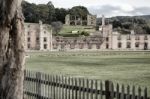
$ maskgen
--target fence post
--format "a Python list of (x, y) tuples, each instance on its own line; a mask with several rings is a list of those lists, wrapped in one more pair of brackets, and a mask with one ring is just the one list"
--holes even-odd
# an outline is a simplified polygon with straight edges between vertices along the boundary
[(105, 80), (105, 99), (111, 99), (110, 94), (110, 86), (111, 82), (107, 80), (106, 82)]
[(100, 99), (103, 99), (103, 84), (101, 80), (100, 85)]
[(141, 87), (139, 87), (138, 90), (138, 98), (136, 99), (141, 99)]
[(113, 99), (114, 99), (114, 85), (111, 81), (110, 88), (110, 98)]
[(144, 90), (144, 99), (147, 99), (147, 86)]
[(41, 73), (39, 72), (36, 73), (36, 78), (38, 81), (36, 85), (36, 89), (37, 99), (41, 99), (41, 89), (42, 91), (41, 86)]
[(116, 99), (120, 99), (119, 94), (119, 89), (120, 87), (118, 83), (117, 82), (116, 93)]
[(135, 99), (135, 86), (133, 86), (132, 89), (132, 99)]
[(125, 89), (124, 85), (122, 85), (121, 92), (121, 98), (119, 99), (125, 99)]
[(126, 99), (130, 99), (130, 86), (128, 84), (127, 89)]

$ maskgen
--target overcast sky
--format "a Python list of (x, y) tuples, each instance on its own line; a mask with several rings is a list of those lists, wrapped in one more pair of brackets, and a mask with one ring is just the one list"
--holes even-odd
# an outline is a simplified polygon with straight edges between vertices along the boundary
[(131, 15), (129, 16), (136, 15), (146, 15), (150, 14), (150, 0), (26, 0), (29, 2), (39, 4), (43, 3), (47, 3), (48, 1), (52, 1), (52, 2), (55, 6), (56, 7), (62, 8), (60, 7), (67, 8), (71, 8), (71, 7), (80, 5), (85, 6), (89, 9), (90, 13), (95, 14), (99, 16), (101, 16), (103, 14), (108, 17), (115, 16), (127, 16)]

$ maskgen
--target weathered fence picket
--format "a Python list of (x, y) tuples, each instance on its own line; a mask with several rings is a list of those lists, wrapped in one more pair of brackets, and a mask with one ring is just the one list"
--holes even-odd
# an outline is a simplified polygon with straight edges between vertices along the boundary
[[(81, 89), (82, 93), (82, 99), (87, 99), (85, 98), (86, 92), (86, 90), (85, 89)], [(85, 88), (85, 79), (81, 78), (82, 80), (82, 88)]]
[(71, 87), (72, 91), (72, 99), (74, 99), (74, 79), (72, 78), (71, 82), (72, 80), (72, 89)]
[(110, 85), (110, 99), (114, 99), (114, 86), (112, 82)]
[(116, 98), (119, 99), (120, 99), (119, 96), (119, 84), (117, 84), (117, 87), (116, 90), (117, 88), (116, 93)]
[(101, 80), (100, 85), (100, 99), (103, 99), (103, 84)]
[(81, 78), (71, 78), (69, 77), (49, 75), (38, 72), (25, 71), (24, 91), (24, 99), (150, 99), (150, 97), (148, 97), (148, 91), (147, 86), (143, 91), (141, 87), (136, 88), (135, 86), (129, 86), (129, 85), (126, 87), (123, 85), (120, 86), (119, 84), (116, 85), (112, 82), (107, 80), (104, 85), (102, 82), (103, 81), (96, 80), (92, 80)]
[(121, 90), (121, 98), (119, 99), (125, 99), (125, 90), (124, 85), (122, 85)]
[(135, 99), (135, 86), (133, 86), (132, 89), (132, 98), (130, 99)]
[(95, 88), (96, 92), (95, 95), (95, 99), (98, 99), (98, 88), (97, 79), (95, 82)]

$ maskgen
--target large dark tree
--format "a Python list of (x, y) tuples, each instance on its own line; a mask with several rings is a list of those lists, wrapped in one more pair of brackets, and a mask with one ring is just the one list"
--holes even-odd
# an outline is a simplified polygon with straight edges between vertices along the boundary
[(37, 15), (35, 16), (37, 16), (39, 20), (38, 21), (40, 20), (44, 23), (50, 23), (47, 21), (49, 17), (49, 7), (47, 5), (43, 4), (39, 4), (38, 6), (37, 4), (37, 9), (35, 9), (37, 13)]
[(23, 27), (24, 21), (21, 8), (21, 4), (22, 0), (0, 0), (0, 41), (0, 99), (23, 99), (23, 88), (24, 70), (24, 55), (25, 57), (24, 50), (24, 25)]
[(35, 4), (31, 4), (25, 1), (23, 1), (22, 4), (23, 12), (25, 19), (26, 22), (30, 22), (35, 23), (39, 22), (39, 16), (37, 10), (36, 12), (37, 6)]
[(69, 11), (63, 8), (55, 8), (55, 14), (57, 22), (58, 21), (62, 21), (60, 22), (65, 23), (65, 18), (68, 12)]
[(54, 32), (57, 36), (58, 34), (63, 27), (63, 26), (62, 22), (58, 21), (59, 22), (52, 22), (51, 25), (53, 30), (53, 34)]
[(47, 4), (47, 5), (49, 9), (49, 11), (48, 20), (47, 20), (50, 25), (53, 21), (56, 21), (55, 12), (55, 8), (51, 1), (50, 0)]
[(74, 7), (69, 10), (69, 14), (77, 16), (80, 16), (84, 18), (85, 17), (87, 17), (87, 14), (90, 14), (87, 8), (83, 6), (76, 6)]
[(48, 23), (50, 24), (55, 18), (54, 19), (55, 15), (55, 9), (52, 3), (50, 2), (47, 3), (49, 4), (39, 4), (37, 5), (33, 3), (32, 4), (25, 1), (22, 3), (22, 4), (24, 16), (25, 16), (25, 20), (26, 22), (37, 23), (39, 22), (39, 20), (43, 21), (43, 23)]

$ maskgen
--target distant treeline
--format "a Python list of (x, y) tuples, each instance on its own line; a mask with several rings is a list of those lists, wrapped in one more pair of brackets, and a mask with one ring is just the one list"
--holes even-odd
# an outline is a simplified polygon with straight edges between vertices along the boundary
[[(87, 8), (83, 6), (77, 6), (73, 7), (70, 9), (59, 8), (55, 8), (55, 7), (51, 1), (50, 1), (46, 4), (37, 4), (31, 3), (24, 1), (22, 4), (24, 16), (25, 18), (25, 22), (38, 23), (40, 19), (43, 23), (50, 24), (53, 22), (59, 21), (63, 23), (65, 23), (65, 16), (68, 14), (79, 16), (82, 16), (83, 18), (87, 16), (87, 14), (90, 14)], [(110, 23), (114, 25), (113, 26), (114, 30), (119, 31), (122, 33), (130, 33), (130, 31), (134, 29), (137, 34), (150, 34), (150, 15), (146, 15), (148, 16), (133, 16), (135, 17), (123, 16), (114, 17), (107, 19), (106, 20), (106, 24)], [(98, 18), (97, 21), (97, 26), (101, 25), (101, 18)]]
[(62, 21), (60, 22), (65, 23), (65, 16), (68, 14), (75, 15), (79, 15), (83, 17), (86, 17), (89, 12), (86, 7), (81, 6), (77, 6), (73, 7), (70, 9), (59, 8), (55, 8), (55, 7), (50, 0), (47, 4), (37, 4), (39, 5), (32, 3), (31, 3), (24, 1), (22, 4), (24, 16), (25, 18), (25, 22), (30, 22), (35, 23), (39, 22), (39, 20), (43, 21), (43, 23), (50, 24), (53, 22), (58, 21)]
[[(133, 17), (129, 16), (119, 16), (110, 18), (106, 18), (106, 24), (112, 24), (114, 29), (114, 30), (119, 31), (124, 34), (128, 34), (132, 31), (130, 30), (134, 30), (136, 34), (150, 34), (150, 16), (146, 15), (147, 16), (131, 16)], [(97, 20), (97, 24), (100, 25), (101, 23), (101, 18), (98, 18)]]

